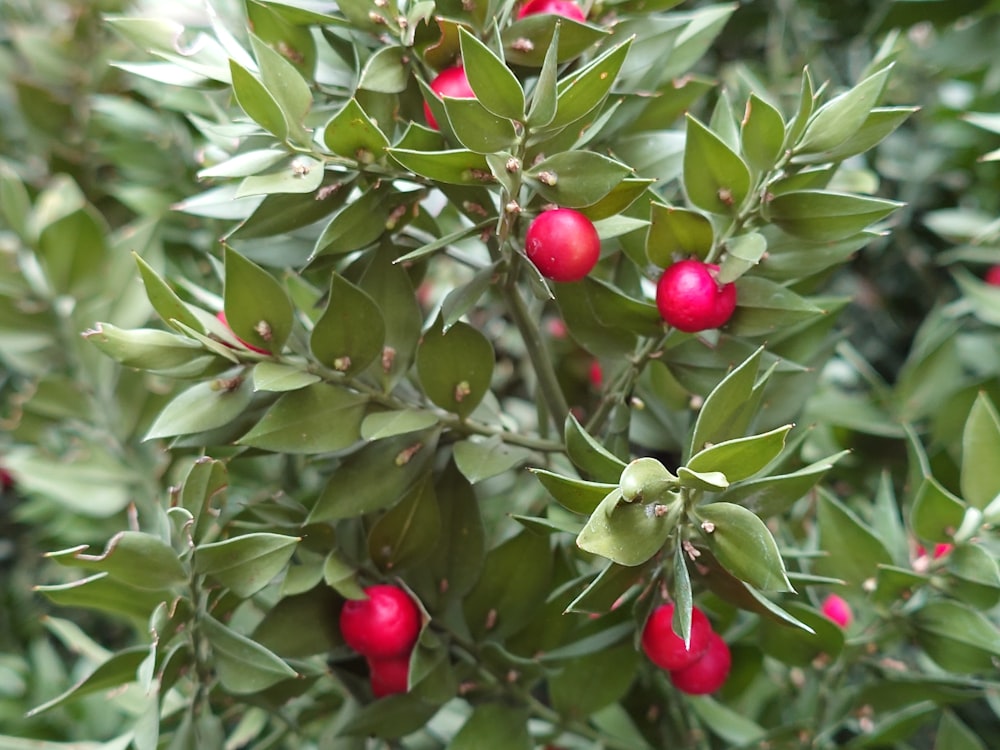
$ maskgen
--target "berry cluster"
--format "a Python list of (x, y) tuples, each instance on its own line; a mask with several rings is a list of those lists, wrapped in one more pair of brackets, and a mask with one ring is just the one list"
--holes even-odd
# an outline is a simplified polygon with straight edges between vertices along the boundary
[(410, 658), (421, 628), (421, 613), (413, 599), (399, 587), (383, 584), (365, 588), (366, 599), (347, 601), (341, 611), (339, 621), (341, 633), (348, 646), (365, 657), (369, 668), (370, 682), (374, 695), (378, 698), (407, 691)]
[(648, 619), (642, 633), (641, 645), (648, 658), (657, 666), (669, 672), (671, 681), (679, 691), (692, 695), (702, 695), (712, 693), (722, 687), (728, 677), (731, 665), (731, 655), (727, 644), (713, 629), (708, 617), (697, 607), (693, 607), (690, 634), (690, 641), (688, 645), (673, 630), (674, 603), (666, 603), (656, 608)]

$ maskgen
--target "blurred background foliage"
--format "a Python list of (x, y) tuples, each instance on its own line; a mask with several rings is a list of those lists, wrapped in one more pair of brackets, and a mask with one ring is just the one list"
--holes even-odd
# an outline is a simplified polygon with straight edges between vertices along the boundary
[[(108, 704), (97, 694), (29, 719), (26, 710), (58, 694), (111, 650), (130, 644), (136, 636), (122, 621), (83, 611), (51, 610), (31, 586), (64, 578), (67, 571), (44, 560), (43, 551), (103, 542), (126, 523), (133, 504), (140, 514), (186, 469), (188, 459), (139, 440), (175, 385), (170, 381), (122, 369), (79, 337), (97, 319), (125, 327), (144, 325), (152, 313), (135, 273), (132, 250), (172, 278), (213, 279), (222, 216), (196, 216), (171, 210), (176, 203), (197, 192), (198, 155), (212, 148), (187, 116), (212, 111), (213, 95), (151, 83), (113, 65), (142, 57), (105, 24), (102, 16), (143, 6), (118, 0), (1, 0), (0, 16), (0, 461), (18, 480), (0, 495), (0, 726), (10, 735), (58, 741), (112, 735), (130, 709), (127, 701)], [(806, 292), (821, 286), (855, 300), (843, 316), (845, 334), (808, 408), (818, 457), (849, 447), (855, 452), (832, 474), (842, 495), (870, 496), (885, 469), (902, 482), (907, 466), (907, 442), (898, 424), (911, 423), (921, 432), (936, 476), (956, 492), (962, 426), (977, 392), (984, 390), (1000, 403), (1000, 339), (995, 307), (977, 301), (977, 275), (1000, 258), (1000, 159), (984, 157), (1000, 148), (995, 112), (1000, 112), (1000, 3), (971, 0), (844, 0), (744, 0), (700, 66), (697, 75), (720, 80), (736, 102), (758, 86), (794, 102), (804, 64), (835, 89), (861, 79), (864, 67), (880, 48), (897, 61), (886, 98), (889, 104), (919, 104), (921, 110), (877, 149), (850, 162), (838, 178), (907, 204), (892, 217), (890, 230), (848, 264), (801, 283)], [(282, 475), (281, 460), (244, 461), (232, 494), (247, 497)], [(974, 705), (965, 717), (989, 747), (1000, 746), (1000, 731)], [(695, 108), (706, 120), (715, 102), (708, 97)], [(68, 621), (89, 635), (90, 642), (68, 632)], [(33, 273), (27, 255), (39, 258), (45, 272)], [(585, 391), (585, 359), (575, 364)], [(194, 3), (176, 2), (179, 17)], [(71, 243), (74, 253), (52, 252)]]

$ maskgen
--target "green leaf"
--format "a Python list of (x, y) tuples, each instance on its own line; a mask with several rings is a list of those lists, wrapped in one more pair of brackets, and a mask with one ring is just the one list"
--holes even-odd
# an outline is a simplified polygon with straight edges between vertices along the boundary
[(503, 639), (521, 630), (537, 616), (539, 608), (549, 594), (553, 563), (549, 538), (526, 530), (507, 540), (489, 552), (479, 578), (462, 602), (466, 621), (477, 643), (489, 638)]
[(389, 196), (386, 189), (378, 189), (373, 187), (350, 202), (331, 218), (316, 241), (309, 259), (311, 261), (327, 255), (343, 255), (368, 246), (377, 241), (385, 231), (390, 209), (387, 204)]
[(892, 565), (892, 557), (876, 534), (853, 512), (831, 494), (821, 489), (818, 498), (817, 525), (819, 532), (819, 548), (826, 553), (825, 557), (817, 558), (813, 563), (813, 573), (842, 579), (853, 585), (859, 586), (876, 575), (878, 565)]
[(791, 629), (770, 619), (762, 619), (760, 625), (760, 647), (765, 654), (791, 666), (807, 668), (822, 654), (831, 659), (837, 659), (844, 647), (845, 639), (844, 631), (836, 624), (816, 610), (797, 602), (789, 602), (786, 606), (787, 611), (802, 622), (807, 624), (814, 632), (810, 633), (800, 629)]
[(305, 371), (296, 366), (270, 361), (262, 361), (253, 366), (253, 387), (255, 391), (276, 392), (285, 392), (300, 389), (318, 382), (322, 379), (319, 376)]
[(589, 516), (609, 493), (619, 485), (613, 484), (590, 482), (554, 473), (541, 469), (530, 469), (535, 476), (560, 505), (573, 512)]
[(354, 517), (393, 506), (420, 479), (431, 464), (439, 433), (437, 429), (415, 433), (409, 433), (372, 442), (351, 455), (335, 470), (308, 517), (308, 522), (313, 523)]
[(510, 148), (516, 140), (515, 128), (511, 120), (492, 113), (475, 98), (464, 98), (444, 97), (443, 102), (448, 121), (459, 143), (471, 151), (480, 154), (490, 154)]
[(834, 241), (845, 239), (854, 234), (885, 218), (901, 206), (899, 202), (830, 191), (816, 190), (800, 190), (783, 193), (774, 197), (767, 206), (768, 217), (783, 230), (802, 239), (817, 241)]
[(829, 151), (816, 153), (802, 153), (793, 157), (792, 162), (805, 164), (816, 163), (841, 162), (853, 156), (864, 153), (873, 148), (893, 132), (914, 113), (918, 111), (920, 107), (884, 107), (871, 109), (864, 123), (853, 135)]
[(623, 698), (635, 678), (641, 658), (630, 640), (612, 647), (604, 646), (598, 650), (565, 663), (559, 672), (547, 681), (553, 707), (563, 715), (588, 716), (598, 710)]
[[(598, 107), (605, 99), (613, 86), (633, 40), (629, 39), (606, 52), (575, 73), (560, 80), (558, 84), (557, 113), (547, 129), (552, 130), (564, 127), (583, 118)], [(568, 23), (562, 33), (569, 29)]]
[[(29, 718), (40, 714), (74, 699), (81, 698), (96, 692), (106, 692), (136, 680), (136, 671), (148, 653), (148, 648), (141, 646), (126, 649), (112, 655), (87, 675), (61, 694), (34, 707), (24, 715)], [(4, 738), (0, 736), (0, 748), (4, 747)]]
[(527, 725), (529, 715), (526, 709), (491, 702), (477, 705), (471, 714), (447, 746), (447, 750), (531, 750), (534, 746)]
[(83, 337), (88, 341), (95, 344), (100, 350), (125, 366), (145, 370), (173, 378), (197, 377), (210, 372), (225, 361), (206, 353), (199, 343), (188, 338), (157, 329), (140, 329), (124, 330), (107, 323), (97, 323), (94, 329), (84, 332)]
[[(501, 37), (507, 62), (511, 64), (537, 67), (543, 66), (549, 50), (555, 49), (557, 62), (563, 63), (577, 57), (609, 34), (608, 29), (578, 22), (552, 14), (535, 14), (516, 20), (502, 30)], [(559, 36), (554, 32), (559, 25)]]
[(583, 281), (594, 314), (601, 323), (611, 328), (618, 328), (627, 330), (637, 334), (652, 337), (663, 333), (663, 321), (655, 305), (630, 297), (600, 279), (588, 276)]
[(302, 659), (327, 653), (332, 649), (342, 645), (338, 630), (331, 622), (331, 613), (336, 612), (340, 602), (334, 591), (327, 588), (319, 587), (291, 596), (285, 596), (269, 609), (252, 633), (253, 640), (285, 659)]
[(389, 145), (388, 139), (364, 110), (353, 96), (325, 125), (323, 133), (324, 144), (332, 153), (355, 160), (362, 164), (370, 163), (382, 156)]
[(190, 434), (212, 430), (229, 424), (245, 411), (253, 399), (252, 380), (238, 375), (235, 380), (215, 380), (199, 383), (183, 391), (172, 399), (163, 409), (145, 435), (144, 440)]
[(688, 450), (688, 456), (693, 455), (710, 445), (721, 443), (730, 439), (742, 437), (749, 418), (744, 411), (755, 385), (761, 354), (764, 348), (761, 347), (723, 378), (706, 398), (699, 412)]
[(229, 63), (234, 95), (241, 108), (257, 123), (280, 140), (286, 140), (289, 134), (287, 122), (279, 104), (261, 81), (235, 60), (230, 59)]
[(404, 410), (393, 410), (395, 411), (373, 412), (365, 417), (360, 429), (361, 437), (370, 441), (378, 440), (393, 436), (427, 429), (436, 425), (439, 421), (437, 415), (430, 411)]
[(489, 340), (475, 328), (461, 321), (457, 322), (443, 334), (440, 319), (426, 332), (417, 351), (416, 364), (421, 383), (428, 398), (437, 405), (464, 418), (468, 416), (480, 402), (489, 389), (493, 371), (495, 356)]
[(283, 680), (299, 676), (296, 672), (275, 654), (254, 641), (234, 631), (209, 615), (198, 620), (198, 626), (204, 633), (212, 647), (213, 662), (221, 684), (226, 690), (235, 695), (257, 693)]
[(392, 147), (389, 152), (393, 159), (405, 168), (421, 176), (435, 181), (458, 185), (484, 185), (495, 181), (484, 155), (468, 150), (422, 151)]
[(812, 153), (829, 151), (835, 148), (857, 133), (866, 121), (872, 109), (877, 103), (884, 89), (893, 65), (889, 65), (874, 73), (851, 89), (831, 100), (818, 109), (810, 118), (802, 136), (794, 147), (796, 153)]
[(346, 375), (354, 375), (366, 369), (381, 355), (385, 340), (385, 322), (380, 309), (367, 293), (338, 274), (332, 273), (329, 298), (323, 313), (316, 322), (310, 337), (310, 349), (319, 362)]
[(344, 189), (342, 182), (344, 175), (326, 170), (323, 175), (323, 179), (312, 200), (304, 200), (299, 194), (273, 194), (265, 196), (253, 212), (225, 236), (225, 240), (254, 239), (282, 234), (310, 225), (324, 218), (341, 206), (350, 193), (350, 189)]
[(345, 736), (396, 738), (410, 734), (425, 727), (429, 721), (440, 709), (439, 704), (426, 702), (418, 696), (410, 694), (391, 695), (362, 707), (355, 712), (351, 713), (349, 718), (339, 730), (339, 734)]
[(721, 285), (735, 281), (761, 261), (768, 249), (767, 239), (761, 233), (751, 232), (734, 237), (726, 243), (726, 253), (723, 258), (717, 280)]
[(504, 443), (498, 435), (481, 440), (468, 439), (457, 442), (453, 448), (455, 463), (464, 476), (473, 484), (501, 474), (524, 464), (535, 455), (529, 450)]
[(293, 319), (293, 308), (284, 287), (270, 274), (227, 246), (225, 250), (225, 289), (224, 294), (226, 319), (235, 334), (248, 343), (271, 352), (280, 352), (291, 331)]
[(350, 447), (361, 438), (361, 424), (368, 398), (343, 388), (320, 383), (283, 394), (252, 429), (238, 440), (239, 444), (279, 453), (332, 453)]
[(684, 153), (684, 185), (687, 196), (695, 206), (711, 213), (727, 215), (736, 213), (750, 191), (751, 179), (749, 168), (743, 161), (720, 137), (691, 115), (687, 115), (687, 137)]
[(765, 731), (760, 725), (708, 695), (687, 696), (686, 702), (710, 732), (721, 738), (730, 746), (749, 746), (764, 739)]
[(824, 315), (825, 311), (784, 286), (768, 279), (757, 276), (744, 276), (737, 281), (737, 308), (727, 327), (733, 335), (751, 337), (768, 335), (794, 324)]
[(198, 545), (194, 551), (194, 565), (197, 573), (210, 576), (241, 598), (248, 598), (268, 585), (287, 565), (301, 538), (272, 533), (261, 532), (242, 535), (218, 542)]
[(537, 80), (530, 94), (527, 115), (527, 124), (532, 128), (546, 127), (554, 119), (557, 109), (557, 96), (559, 43), (561, 24), (557, 23), (553, 28), (552, 37), (547, 46), (542, 67)]
[(680, 486), (710, 492), (718, 492), (727, 488), (730, 483), (725, 474), (719, 471), (698, 472), (682, 465), (678, 470), (678, 478)]
[(768, 476), (744, 482), (730, 487), (717, 499), (728, 502), (736, 502), (748, 508), (761, 517), (765, 518), (783, 513), (813, 488), (839, 459), (847, 455), (849, 451), (842, 452), (816, 462), (794, 472), (784, 474)]
[(683, 208), (654, 203), (651, 206), (651, 221), (646, 240), (646, 254), (650, 262), (661, 268), (666, 268), (673, 264), (679, 257), (695, 256), (701, 258), (706, 257), (714, 244), (714, 231), (710, 220), (701, 213)]
[(762, 520), (751, 511), (741, 506), (723, 502), (715, 502), (696, 507), (693, 512), (701, 522), (702, 537), (720, 563), (734, 576), (758, 589), (778, 591), (794, 591), (786, 575), (784, 563), (773, 536)]
[(387, 94), (397, 94), (405, 91), (408, 81), (408, 71), (404, 59), (408, 53), (402, 46), (385, 46), (380, 48), (369, 58), (361, 72), (358, 85), (358, 89)]
[(441, 528), (440, 537), (429, 559), (423, 564), (438, 583), (438, 590), (443, 598), (454, 601), (460, 600), (469, 592), (479, 579), (486, 557), (486, 532), (474, 489), (451, 462), (439, 476), (435, 485)]
[(45, 555), (61, 564), (106, 573), (116, 580), (142, 590), (157, 591), (167, 589), (187, 581), (188, 575), (177, 554), (169, 545), (152, 535), (135, 531), (121, 531), (114, 535), (108, 542), (102, 554), (98, 555), (85, 554), (86, 545)]
[(585, 551), (599, 555), (621, 565), (636, 566), (643, 564), (661, 550), (677, 523), (676, 514), (667, 513), (657, 514), (654, 505), (623, 502), (621, 491), (615, 488), (606, 496), (590, 517), (577, 538), (577, 545)]
[(310, 142), (309, 135), (303, 124), (312, 104), (312, 93), (308, 84), (292, 63), (252, 32), (250, 38), (252, 48), (259, 64), (262, 83), (279, 108), (284, 118), (289, 137), (301, 146), (308, 146)]
[(744, 438), (738, 438), (710, 446), (700, 451), (689, 459), (686, 465), (688, 469), (699, 472), (721, 471), (731, 483), (753, 476), (779, 455), (784, 446), (787, 434), (792, 429), (792, 425), (786, 425), (768, 432)]
[(960, 526), (965, 515), (966, 507), (962, 500), (951, 493), (933, 477), (925, 476), (916, 493), (910, 515), (910, 522), (914, 532), (920, 539), (931, 542), (951, 542), (955, 532)]
[(428, 476), (409, 491), (400, 502), (385, 513), (373, 524), (368, 536), (369, 554), (373, 562), (384, 572), (392, 571), (421, 561), (431, 554), (440, 536), (441, 523), (433, 484)]
[(963, 498), (972, 506), (982, 510), (1000, 496), (1000, 471), (995, 470), (994, 463), (1000, 455), (1000, 415), (988, 395), (980, 391), (965, 423), (962, 441), (961, 487)]
[(85, 578), (62, 584), (34, 586), (34, 590), (42, 594), (57, 606), (91, 609), (131, 618), (144, 626), (154, 609), (163, 602), (165, 596), (160, 592), (141, 590), (111, 577), (104, 571)]
[(994, 668), (991, 661), (1000, 655), (1000, 633), (995, 625), (981, 613), (955, 601), (940, 599), (930, 601), (911, 615), (910, 621), (916, 629), (917, 641), (930, 658), (949, 671), (962, 673), (979, 672), (991, 672)]
[(357, 580), (356, 571), (339, 556), (336, 550), (332, 550), (325, 559), (323, 565), (323, 579), (326, 584), (345, 598), (352, 599), (364, 599), (366, 596), (363, 589)]
[(472, 307), (477, 304), (482, 297), (495, 281), (497, 277), (497, 269), (495, 265), (490, 265), (476, 273), (469, 282), (453, 289), (449, 292), (442, 303), (441, 312), (443, 323), (443, 328), (446, 332), (453, 325)]
[(785, 125), (780, 112), (772, 105), (752, 93), (748, 100), (740, 134), (740, 139), (742, 151), (751, 167), (758, 172), (764, 172), (772, 168), (782, 153), (785, 135)]
[(611, 611), (615, 604), (626, 591), (641, 578), (645, 571), (643, 567), (635, 567), (623, 566), (613, 563), (609, 563), (594, 579), (566, 608), (565, 613), (572, 612), (594, 614), (602, 614)]
[(607, 450), (579, 424), (575, 417), (571, 414), (567, 418), (564, 431), (564, 438), (567, 448), (567, 452), (571, 460), (578, 468), (594, 477), (600, 481), (617, 483), (626, 464)]
[(597, 202), (618, 185), (632, 171), (629, 166), (610, 158), (591, 151), (564, 151), (542, 160), (524, 173), (525, 179), (536, 188), (545, 199), (564, 207), (583, 207)]
[(177, 321), (203, 334), (205, 330), (200, 320), (173, 291), (148, 263), (137, 254), (133, 253), (134, 258), (139, 269), (146, 291), (147, 296), (154, 309), (164, 322), (177, 327), (172, 321)]
[(987, 750), (977, 734), (960, 720), (952, 711), (944, 710), (937, 728), (934, 750)]
[(479, 102), (489, 111), (501, 117), (517, 120), (525, 120), (524, 110), (525, 104), (524, 93), (515, 75), (495, 53), (476, 37), (463, 27), (459, 27), (459, 35), (462, 57), (469, 83)]

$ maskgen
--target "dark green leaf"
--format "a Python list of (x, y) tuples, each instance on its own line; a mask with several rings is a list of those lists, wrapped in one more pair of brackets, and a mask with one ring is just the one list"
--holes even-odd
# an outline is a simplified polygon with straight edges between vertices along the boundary
[(447, 750), (530, 750), (534, 745), (529, 734), (527, 723), (529, 715), (527, 710), (498, 703), (483, 703), (478, 705), (447, 746)]
[(779, 111), (772, 105), (755, 94), (751, 94), (747, 104), (740, 135), (742, 151), (751, 167), (758, 172), (763, 172), (772, 168), (781, 154), (785, 136), (785, 124)]
[(324, 143), (329, 150), (335, 154), (353, 159), (362, 164), (378, 159), (389, 145), (388, 139), (362, 108), (355, 98), (351, 98), (338, 113), (329, 120), (324, 129), (323, 135)]
[(516, 120), (524, 120), (524, 93), (515, 75), (494, 52), (476, 37), (461, 26), (459, 33), (462, 58), (470, 86), (476, 95), (476, 99), (489, 111), (501, 117)]
[(547, 200), (565, 207), (582, 207), (595, 203), (605, 196), (631, 172), (630, 166), (591, 151), (565, 151), (544, 159), (530, 168), (524, 176), (538, 191)]
[(388, 197), (386, 190), (371, 188), (340, 210), (328, 223), (314, 245), (310, 260), (327, 255), (343, 255), (365, 247), (375, 242), (386, 230), (386, 222), (389, 216)]
[(569, 415), (565, 423), (564, 436), (569, 457), (578, 468), (601, 481), (617, 483), (626, 464), (607, 450), (581, 426), (573, 415)]
[(291, 331), (293, 319), (293, 311), (290, 300), (282, 285), (270, 274), (227, 246), (225, 250), (225, 311), (228, 324), (237, 336), (255, 346), (273, 352), (280, 352)]
[(910, 522), (915, 534), (921, 539), (931, 542), (947, 542), (952, 540), (954, 534), (962, 523), (966, 509), (961, 499), (955, 496), (932, 477), (925, 477), (916, 492), (910, 516)]
[(223, 541), (200, 545), (194, 550), (195, 569), (197, 573), (211, 576), (241, 598), (247, 598), (258, 592), (274, 579), (286, 567), (301, 538), (262, 532), (237, 536)]
[(205, 616), (199, 619), (198, 625), (212, 646), (213, 660), (220, 682), (226, 690), (235, 695), (256, 693), (280, 681), (298, 676), (296, 672), (272, 652), (248, 638), (237, 633), (210, 616)]
[(752, 512), (741, 506), (723, 502), (715, 502), (696, 507), (694, 512), (701, 522), (702, 537), (708, 545), (719, 562), (734, 576), (758, 589), (777, 591), (794, 591), (786, 575), (784, 563), (773, 536), (761, 519)]
[[(542, 65), (549, 48), (556, 48), (557, 62), (564, 63), (578, 56), (608, 34), (610, 30), (581, 23), (552, 14), (533, 14), (517, 20), (502, 30), (501, 36), (507, 61), (512, 64), (538, 67)], [(560, 28), (557, 47), (555, 43), (555, 28), (558, 24)]]
[(241, 415), (250, 404), (253, 397), (252, 382), (250, 378), (238, 376), (234, 379), (203, 382), (189, 388), (174, 397), (159, 414), (145, 436), (145, 440), (203, 432), (227, 425)]
[(881, 541), (868, 526), (852, 511), (830, 493), (820, 489), (818, 505), (817, 526), (819, 530), (819, 547), (826, 553), (825, 557), (817, 558), (813, 564), (813, 573), (839, 578), (859, 586), (876, 575), (878, 565), (892, 565), (892, 558)]
[(475, 328), (461, 321), (457, 322), (443, 334), (440, 317), (431, 329), (425, 332), (417, 352), (416, 363), (418, 373), (426, 394), (435, 404), (464, 418), (474, 410), (489, 389), (494, 366), (495, 356), (489, 340)]
[[(708, 731), (724, 740), (731, 746), (750, 746), (764, 739), (765, 731), (761, 726), (744, 715), (707, 695), (687, 696), (686, 701), (701, 720)], [(782, 632), (790, 632), (785, 627)]]
[(385, 323), (381, 312), (376, 304), (368, 294), (335, 272), (331, 277), (329, 297), (325, 310), (316, 322), (310, 337), (310, 349), (317, 360), (326, 366), (348, 375), (354, 375), (366, 369), (381, 355), (385, 339)]
[(959, 719), (950, 711), (944, 711), (937, 729), (934, 750), (988, 750), (976, 733)]
[(740, 157), (721, 138), (692, 116), (687, 115), (687, 138), (684, 154), (684, 186), (688, 197), (695, 206), (712, 213), (729, 215), (737, 212), (750, 191), (751, 178), (749, 169)]
[(970, 412), (965, 424), (962, 441), (961, 489), (963, 497), (971, 506), (983, 509), (1000, 496), (1000, 471), (994, 470), (994, 463), (1000, 455), (1000, 415), (986, 392), (980, 392)]
[(845, 239), (885, 218), (903, 204), (895, 201), (821, 190), (798, 190), (777, 195), (768, 205), (767, 211), (770, 219), (786, 232), (800, 238), (816, 241), (834, 241)]
[(811, 303), (786, 287), (773, 281), (757, 276), (744, 276), (737, 281), (737, 308), (728, 325), (728, 329), (733, 335), (751, 337), (771, 334), (796, 323), (823, 315), (825, 311)]
[(850, 451), (844, 451), (791, 473), (768, 476), (740, 483), (729, 488), (718, 499), (730, 502), (738, 502), (764, 518), (783, 513), (813, 488), (830, 468)]
[(916, 628), (918, 642), (930, 658), (946, 669), (960, 673), (992, 671), (991, 659), (1000, 656), (1000, 633), (992, 622), (982, 614), (960, 603), (949, 600), (935, 600), (929, 602), (912, 615), (911, 621)]
[(568, 662), (559, 672), (548, 680), (548, 684), (553, 707), (563, 715), (586, 716), (622, 698), (634, 680), (639, 666), (639, 655), (631, 641), (611, 647), (604, 646), (599, 650)]
[(400, 502), (389, 510), (374, 523), (368, 535), (369, 555), (380, 569), (387, 572), (419, 562), (431, 554), (440, 537), (441, 527), (438, 504), (429, 476), (411, 489)]
[(688, 209), (653, 203), (651, 207), (651, 221), (646, 240), (646, 254), (650, 262), (661, 268), (667, 268), (680, 257), (694, 256), (704, 258), (712, 248), (714, 240), (714, 230), (708, 218), (702, 214)]
[(530, 94), (527, 115), (527, 123), (531, 128), (544, 127), (551, 123), (555, 116), (557, 108), (557, 94), (559, 41), (561, 25), (557, 23), (553, 30), (551, 39), (548, 44), (541, 70), (537, 80)]

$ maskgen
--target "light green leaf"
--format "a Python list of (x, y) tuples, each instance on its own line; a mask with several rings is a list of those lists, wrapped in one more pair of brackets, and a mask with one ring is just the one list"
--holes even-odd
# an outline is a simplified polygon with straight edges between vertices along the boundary
[(900, 202), (830, 191), (816, 190), (799, 190), (779, 194), (769, 203), (766, 210), (771, 221), (790, 234), (807, 240), (822, 241), (837, 241), (862, 231), (886, 217), (901, 206)]
[(199, 383), (183, 391), (172, 399), (160, 413), (146, 434), (144, 440), (184, 435), (207, 431), (229, 424), (246, 410), (253, 398), (252, 379), (237, 375), (235, 379), (210, 381)]
[(306, 387), (319, 381), (320, 377), (294, 366), (271, 361), (262, 361), (253, 366), (253, 387), (255, 391), (278, 392), (286, 392)]
[(438, 423), (438, 418), (432, 411), (402, 410), (373, 412), (367, 415), (361, 425), (361, 438), (373, 441), (393, 436), (427, 429)]
[(1000, 453), (1000, 415), (986, 392), (980, 392), (969, 414), (964, 427), (962, 443), (961, 488), (963, 498), (974, 507), (983, 509), (1000, 496), (1000, 473), (995, 465)]
[(716, 502), (699, 506), (693, 511), (701, 523), (702, 537), (720, 563), (733, 575), (757, 589), (779, 591), (794, 591), (786, 575), (784, 563), (773, 536), (761, 519), (743, 506), (722, 502)]
[(714, 471), (721, 471), (731, 483), (748, 478), (762, 469), (780, 454), (792, 425), (786, 425), (768, 432), (744, 438), (738, 438), (715, 444), (700, 451), (689, 459), (686, 465), (688, 469), (699, 472)]
[(882, 94), (893, 66), (889, 65), (874, 73), (851, 89), (828, 102), (818, 109), (809, 120), (804, 132), (794, 149), (797, 153), (812, 153), (832, 150), (857, 133), (863, 125)]
[(534, 456), (531, 451), (521, 447), (504, 443), (498, 435), (482, 440), (467, 439), (457, 442), (453, 448), (455, 463), (464, 476), (473, 484), (498, 475), (524, 464)]
[(169, 545), (152, 535), (135, 531), (120, 531), (109, 540), (102, 554), (98, 555), (85, 554), (86, 546), (50, 553), (46, 556), (62, 564), (108, 573), (114, 579), (143, 590), (158, 591), (183, 583), (189, 578), (177, 554)]

